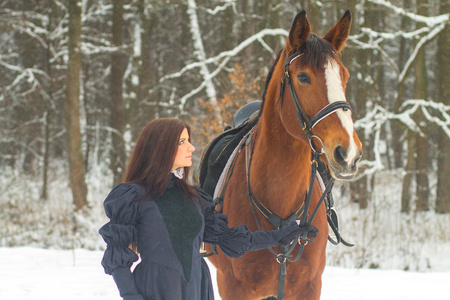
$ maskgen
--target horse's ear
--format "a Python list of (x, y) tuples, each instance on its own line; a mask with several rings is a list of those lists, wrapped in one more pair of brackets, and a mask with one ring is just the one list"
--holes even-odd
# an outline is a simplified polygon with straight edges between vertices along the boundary
[(305, 43), (309, 36), (310, 32), (310, 25), (306, 17), (306, 12), (307, 11), (303, 10), (294, 18), (292, 26), (289, 33), (289, 36), (286, 43), (286, 49), (288, 56), (299, 50), (301, 46)]
[(351, 24), (351, 13), (348, 9), (342, 17), (334, 27), (329, 30), (329, 32), (322, 38), (332, 44), (335, 49), (339, 52), (344, 48), (347, 39), (349, 35)]

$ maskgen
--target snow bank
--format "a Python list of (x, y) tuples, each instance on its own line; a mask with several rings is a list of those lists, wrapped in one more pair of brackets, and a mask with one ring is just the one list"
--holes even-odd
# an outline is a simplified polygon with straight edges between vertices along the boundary
[[(103, 253), (102, 251), (92, 251), (81, 249), (67, 250), (44, 249), (28, 247), (20, 247), (16, 248), (0, 248), (0, 300), (37, 300), (41, 299), (50, 300), (120, 300), (116, 286), (111, 276), (105, 275), (100, 264)], [(422, 273), (391, 270), (347, 269), (335, 267), (326, 267), (323, 277), (322, 300), (386, 300), (443, 299), (450, 294), (450, 272), (428, 272)], [(216, 271), (211, 266), (213, 278)], [(440, 257), (446, 256), (444, 251)], [(221, 299), (217, 294), (215, 299)]]

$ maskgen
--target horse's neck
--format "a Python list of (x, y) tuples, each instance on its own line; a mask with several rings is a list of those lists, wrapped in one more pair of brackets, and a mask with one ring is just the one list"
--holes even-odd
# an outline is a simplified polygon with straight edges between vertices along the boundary
[[(285, 130), (281, 122), (277, 116), (266, 116), (263, 114), (258, 124), (255, 134), (255, 141), (251, 164), (250, 177), (252, 187), (254, 192), (262, 203), (272, 207), (277, 214), (281, 217), (291, 213), (292, 209), (297, 209), (299, 205), (304, 197), (310, 183), (311, 163), (310, 164), (311, 154), (310, 149), (307, 143), (301, 140), (295, 139), (288, 133)], [(284, 205), (277, 205), (281, 200)], [(273, 201), (279, 202), (274, 205)]]

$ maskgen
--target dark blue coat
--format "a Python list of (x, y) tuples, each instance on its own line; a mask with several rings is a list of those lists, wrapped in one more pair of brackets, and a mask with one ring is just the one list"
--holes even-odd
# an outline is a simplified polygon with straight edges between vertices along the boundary
[[(198, 189), (203, 205), (195, 203), (188, 199), (184, 201), (180, 190), (174, 186), (175, 177), (173, 176), (163, 197), (153, 200), (141, 197), (145, 194), (145, 188), (139, 185), (124, 183), (115, 186), (104, 202), (105, 213), (111, 220), (99, 230), (107, 245), (102, 262), (106, 273), (113, 276), (122, 297), (126, 300), (209, 300), (214, 299), (209, 269), (199, 252), (202, 241), (220, 245), (221, 250), (227, 255), (233, 257), (240, 257), (248, 251), (263, 249), (278, 245), (278, 241), (298, 228), (295, 223), (278, 231), (255, 232), (251, 233), (245, 225), (229, 228), (226, 215), (214, 214), (214, 205), (210, 196)], [(131, 266), (139, 257), (127, 246), (133, 242), (137, 243), (141, 261), (133, 272), (129, 271)]]

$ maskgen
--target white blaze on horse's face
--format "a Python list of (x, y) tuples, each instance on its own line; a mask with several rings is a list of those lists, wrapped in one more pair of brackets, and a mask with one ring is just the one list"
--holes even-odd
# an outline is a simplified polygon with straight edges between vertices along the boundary
[[(329, 59), (325, 67), (325, 76), (327, 88), (328, 95), (328, 99), (330, 103), (337, 101), (346, 101), (346, 99), (341, 79), (340, 72), (340, 68), (337, 62), (333, 59)], [(345, 111), (340, 109), (336, 112), (342, 124), (349, 136), (349, 146), (345, 160), (348, 165), (352, 164), (356, 158), (359, 152), (353, 136), (354, 128), (350, 110)]]

